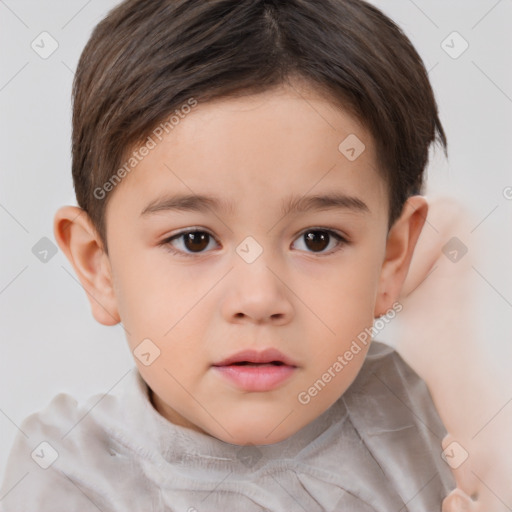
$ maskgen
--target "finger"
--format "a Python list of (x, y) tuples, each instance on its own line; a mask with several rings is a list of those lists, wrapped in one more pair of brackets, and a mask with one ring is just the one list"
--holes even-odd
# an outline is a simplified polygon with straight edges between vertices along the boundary
[(478, 494), (480, 483), (475, 477), (472, 471), (471, 448), (463, 445), (466, 443), (461, 443), (450, 434), (448, 434), (442, 439), (443, 459), (449, 466), (456, 481), (457, 487), (461, 492), (465, 492), (469, 496), (477, 496)]
[(480, 512), (480, 508), (478, 502), (474, 501), (465, 493), (461, 490), (457, 488), (452, 491), (442, 502), (442, 512)]

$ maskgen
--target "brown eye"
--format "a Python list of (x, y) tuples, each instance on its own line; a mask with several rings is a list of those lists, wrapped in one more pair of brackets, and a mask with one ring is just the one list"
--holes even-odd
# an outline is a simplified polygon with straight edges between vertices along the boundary
[(168, 248), (172, 252), (178, 255), (187, 256), (191, 256), (195, 254), (200, 254), (207, 251), (206, 250), (210, 245), (212, 241), (215, 243), (214, 237), (207, 232), (198, 230), (186, 231), (175, 235), (163, 241), (162, 244)]
[(300, 236), (295, 243), (301, 242), (304, 248), (298, 248), (305, 251), (305, 252), (324, 253), (334, 252), (338, 248), (347, 243), (344, 238), (332, 230), (318, 229), (309, 229)]
[(315, 252), (320, 252), (324, 250), (328, 246), (330, 238), (328, 233), (324, 231), (309, 231), (305, 235), (306, 246), (310, 249)]
[(184, 244), (187, 249), (193, 252), (199, 252), (203, 250), (208, 246), (210, 235), (204, 232), (191, 232), (183, 235), (184, 237)]

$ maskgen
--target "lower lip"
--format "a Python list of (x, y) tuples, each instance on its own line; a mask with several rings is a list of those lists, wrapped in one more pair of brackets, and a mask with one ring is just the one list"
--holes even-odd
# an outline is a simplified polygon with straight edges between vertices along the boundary
[(275, 388), (292, 376), (296, 367), (285, 365), (260, 365), (256, 366), (244, 365), (229, 365), (227, 366), (215, 366), (213, 367), (229, 380), (233, 382), (240, 388), (246, 391), (269, 391)]

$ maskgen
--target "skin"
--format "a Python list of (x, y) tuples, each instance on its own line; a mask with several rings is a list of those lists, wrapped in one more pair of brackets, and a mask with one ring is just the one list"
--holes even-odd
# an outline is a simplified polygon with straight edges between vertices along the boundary
[[(485, 261), (483, 247), (490, 251), (481, 241), (472, 237), (471, 233), (481, 220), (473, 211), (449, 197), (430, 199), (426, 226), (419, 238), (400, 300), (403, 306), (393, 335), (394, 345), (402, 356), (427, 383), (437, 409), (449, 434), (441, 442), (447, 454), (458, 453), (457, 465), (452, 468), (457, 486), (443, 502), (442, 512), (474, 511), (505, 512), (512, 501), (511, 481), (512, 471), (510, 430), (512, 425), (512, 410), (506, 407), (510, 399), (510, 386), (505, 386), (498, 373), (492, 371), (488, 359), (489, 353), (493, 353), (493, 338), (486, 327), (492, 321), (481, 314), (486, 298), (480, 287), (481, 281), (477, 273)], [(467, 252), (455, 265), (443, 252), (444, 246), (455, 236), (467, 246)], [(467, 452), (467, 458), (460, 458), (461, 448)], [(458, 446), (459, 452), (451, 451)], [(436, 319), (426, 323), (427, 318)], [(414, 343), (410, 342), (414, 332)]]
[[(122, 322), (132, 351), (147, 337), (160, 349), (160, 356), (148, 367), (135, 358), (139, 371), (151, 389), (154, 408), (169, 421), (235, 444), (272, 444), (288, 438), (328, 409), (346, 390), (361, 368), (368, 347), (364, 348), (306, 405), (299, 403), (298, 394), (309, 389), (348, 348), (359, 333), (372, 325), (373, 319), (385, 313), (398, 298), (429, 206), (422, 196), (411, 197), (388, 235), (388, 200), (385, 183), (378, 170), (374, 141), (362, 125), (313, 89), (294, 84), (251, 96), (217, 100), (196, 106), (114, 189), (106, 210), (108, 255), (86, 213), (73, 206), (62, 207), (55, 216), (55, 236), (86, 290), (95, 319), (106, 326)], [(273, 346), (294, 360), (297, 366), (291, 378), (269, 392), (243, 392), (212, 369), (212, 364), (245, 348), (262, 350)], [(368, 212), (345, 208), (314, 210), (283, 215), (280, 207), (290, 196), (319, 195), (335, 192), (358, 198), (366, 204)], [(231, 204), (231, 209), (198, 211), (170, 210), (141, 215), (146, 206), (168, 194), (212, 194)], [(352, 163), (337, 148), (349, 134), (355, 134), (367, 147)], [(253, 263), (247, 263), (235, 250), (250, 235), (264, 251)], [(335, 237), (327, 236), (324, 245), (308, 243), (304, 235), (318, 227), (340, 233), (348, 242), (340, 245)], [(192, 227), (211, 234), (199, 251), (183, 237), (168, 241), (171, 237)], [(170, 252), (169, 246), (182, 253)]]

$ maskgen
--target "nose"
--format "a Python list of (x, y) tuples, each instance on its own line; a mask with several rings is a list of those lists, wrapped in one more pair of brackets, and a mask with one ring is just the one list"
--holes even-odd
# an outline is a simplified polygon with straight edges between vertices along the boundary
[(262, 255), (256, 261), (249, 263), (241, 259), (235, 262), (234, 268), (229, 274), (229, 282), (224, 283), (226, 287), (222, 305), (222, 314), (227, 321), (237, 323), (250, 322), (258, 324), (269, 323), (276, 325), (283, 325), (291, 321), (295, 312), (291, 300), (293, 294), (287, 282), (286, 277), (283, 272), (269, 267), (266, 260)]

